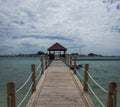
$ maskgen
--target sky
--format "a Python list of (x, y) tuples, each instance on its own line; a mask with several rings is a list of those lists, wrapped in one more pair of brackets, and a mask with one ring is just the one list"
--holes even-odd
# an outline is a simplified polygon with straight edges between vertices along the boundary
[(0, 0), (0, 54), (18, 54), (23, 53), (27, 54), (30, 53), (37, 53), (38, 51), (42, 51), (47, 52), (47, 49), (52, 45), (57, 42), (64, 46), (68, 49), (67, 53), (71, 53), (75, 52), (83, 54), (87, 54), (92, 52), (97, 54), (108, 55), (115, 55), (120, 56), (120, 0)]

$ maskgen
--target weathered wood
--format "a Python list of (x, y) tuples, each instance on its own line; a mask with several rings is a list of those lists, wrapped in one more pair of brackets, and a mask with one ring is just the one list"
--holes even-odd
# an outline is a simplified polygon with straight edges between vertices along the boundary
[(44, 74), (44, 67), (43, 56), (41, 56), (41, 75)]
[[(43, 83), (39, 82), (38, 87), (36, 91), (36, 95), (33, 94), (33, 97), (30, 98), (33, 99), (33, 100), (28, 103), (26, 107), (87, 107), (82, 96), (84, 95), (82, 94), (80, 94), (80, 90), (76, 84), (76, 83), (73, 79), (72, 71), (69, 71), (68, 67), (63, 64), (62, 61), (57, 60), (59, 61), (54, 61), (42, 76), (42, 82)], [(36, 98), (33, 98), (34, 96)], [(90, 107), (92, 107), (91, 105)]]
[(68, 55), (68, 66), (70, 66), (70, 55)]
[(70, 70), (72, 67), (72, 57), (70, 55)]
[(49, 56), (47, 56), (47, 68), (49, 65)]
[(45, 57), (45, 69), (47, 69), (48, 63), (48, 59), (49, 58)]
[(33, 63), (31, 66), (32, 78), (32, 92), (33, 94), (36, 89), (36, 80), (35, 69), (35, 65)]
[(15, 83), (11, 82), (10, 81), (7, 85), (7, 107), (16, 107), (16, 99), (15, 96), (16, 98), (15, 93)]
[(88, 72), (89, 66), (90, 65), (86, 64), (85, 65), (84, 78), (84, 89), (83, 90), (87, 92), (88, 92)]
[(107, 107), (116, 107), (117, 103), (116, 105), (117, 98), (116, 95), (117, 97), (117, 83), (115, 82), (111, 82), (109, 83), (109, 87), (108, 98)]
[(76, 74), (76, 62), (77, 58), (75, 56), (74, 58), (74, 74)]

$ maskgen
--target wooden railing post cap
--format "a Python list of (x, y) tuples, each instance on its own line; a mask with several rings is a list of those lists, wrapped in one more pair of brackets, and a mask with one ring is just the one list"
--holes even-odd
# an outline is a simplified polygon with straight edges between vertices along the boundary
[[(114, 90), (117, 89), (117, 83), (115, 82), (109, 82), (109, 87), (110, 91), (113, 91), (114, 88)], [(111, 87), (112, 87), (112, 88), (111, 89)]]
[(14, 85), (16, 84), (13, 82), (8, 82), (7, 85), (15, 86)]
[(117, 83), (115, 82), (109, 82), (109, 85), (117, 86)]
[(13, 82), (8, 82), (7, 85), (8, 88), (12, 87), (10, 88), (15, 88), (15, 83)]
[(85, 66), (89, 66), (89, 64), (85, 64)]
[(35, 66), (35, 64), (31, 64), (31, 66)]

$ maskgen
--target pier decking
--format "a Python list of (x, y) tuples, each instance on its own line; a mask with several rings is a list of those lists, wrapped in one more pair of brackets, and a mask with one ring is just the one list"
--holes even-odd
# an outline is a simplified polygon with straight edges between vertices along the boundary
[(91, 100), (90, 99), (85, 93), (82, 88), (80, 83), (78, 84), (75, 76), (70, 70), (63, 62), (59, 60), (55, 60), (46, 70), (44, 74), (42, 76), (37, 86), (36, 90), (33, 94), (26, 107), (94, 107)]

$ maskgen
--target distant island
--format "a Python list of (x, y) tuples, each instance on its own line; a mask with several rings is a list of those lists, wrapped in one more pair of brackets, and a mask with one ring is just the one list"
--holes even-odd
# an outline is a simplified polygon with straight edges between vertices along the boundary
[(103, 57), (103, 55), (101, 55), (93, 53), (89, 53), (88, 55), (83, 55), (85, 54), (81, 55), (77, 54), (79, 53), (73, 53), (70, 55), (72, 55), (84, 56), (97, 57)]
[(0, 55), (0, 57), (37, 57), (41, 55), (45, 55), (48, 54), (41, 51), (39, 51), (35, 54), (18, 54), (6, 55)]
[[(0, 57), (37, 57), (41, 55), (46, 55), (48, 54), (42, 51), (38, 51), (37, 53), (33, 54), (18, 54), (4, 55), (0, 55)], [(68, 55), (74, 55), (72, 56), (76, 55), (74, 56), (85, 57), (89, 57), (87, 58), (92, 57), (120, 57), (120, 56), (106, 56), (93, 53), (89, 53), (88, 55), (84, 55), (84, 54), (81, 55), (77, 53), (72, 53), (70, 54), (65, 54)]]

